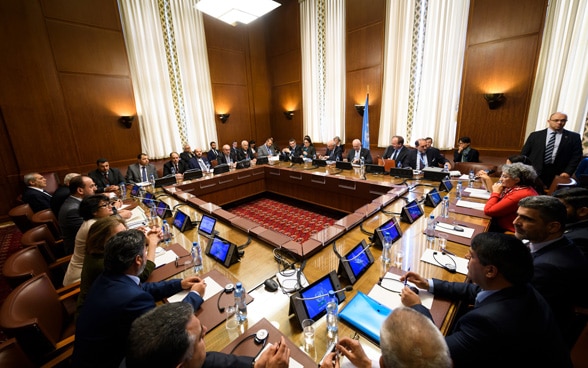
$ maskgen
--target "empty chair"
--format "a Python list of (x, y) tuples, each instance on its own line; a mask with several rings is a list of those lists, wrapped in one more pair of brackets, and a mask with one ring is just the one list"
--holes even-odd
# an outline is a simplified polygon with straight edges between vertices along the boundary
[(57, 240), (62, 238), (61, 230), (59, 226), (58, 221), (55, 215), (51, 209), (46, 209), (37, 212), (33, 214), (32, 218), (32, 222), (34, 226), (38, 226), (44, 224), (48, 226), (53, 235)]
[(25, 281), (43, 273), (47, 273), (50, 277), (55, 287), (59, 289), (62, 285), (62, 281), (71, 256), (67, 256), (59, 259), (53, 263), (49, 264), (36, 246), (30, 246), (14, 253), (8, 257), (2, 269), (2, 273), (12, 288), (15, 288)]
[(49, 264), (55, 262), (57, 258), (64, 257), (65, 253), (62, 240), (56, 240), (47, 225), (43, 224), (30, 229), (23, 234), (21, 238), (21, 243), (24, 247), (37, 246)]
[(28, 204), (22, 204), (12, 208), (9, 212), (9, 215), (11, 219), (23, 234), (25, 232), (34, 226), (32, 222), (33, 211)]
[(12, 338), (0, 344), (0, 367), (7, 368), (33, 368), (36, 366), (28, 357), (21, 348), (16, 339)]
[[(71, 305), (72, 298), (76, 298), (80, 290), (71, 291), (67, 294), (60, 295), (53, 286), (47, 274), (41, 274), (25, 282), (11, 292), (0, 308), (0, 327), (8, 334), (16, 339), (23, 350), (36, 364), (43, 364), (59, 355), (65, 359), (68, 355), (67, 350), (71, 354), (74, 337), (74, 316), (75, 308), (69, 310), (65, 305)], [(66, 304), (67, 300), (71, 304)]]

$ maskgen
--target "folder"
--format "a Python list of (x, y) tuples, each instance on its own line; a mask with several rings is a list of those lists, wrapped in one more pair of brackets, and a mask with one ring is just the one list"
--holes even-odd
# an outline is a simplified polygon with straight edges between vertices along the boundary
[(377, 302), (360, 291), (359, 290), (355, 297), (349, 301), (339, 314), (339, 317), (379, 345), (380, 343), (380, 330), (385, 320), (391, 312), (391, 309)]

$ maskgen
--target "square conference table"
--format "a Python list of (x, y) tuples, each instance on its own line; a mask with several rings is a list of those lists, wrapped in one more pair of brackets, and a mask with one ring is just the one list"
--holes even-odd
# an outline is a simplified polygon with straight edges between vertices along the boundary
[[(297, 346), (302, 344), (302, 332), (295, 317), (289, 314), (290, 297), (279, 289), (276, 293), (267, 291), (263, 287), (264, 280), (275, 277), (280, 268), (274, 257), (274, 249), (283, 247), (297, 254), (297, 266), (305, 257), (304, 275), (310, 284), (338, 268), (339, 259), (333, 250), (334, 242), (339, 254), (345, 254), (363, 240), (370, 244), (366, 231), (371, 232), (390, 219), (392, 213), (399, 213), (408, 200), (420, 199), (433, 187), (438, 187), (439, 183), (415, 179), (404, 180), (385, 175), (367, 174), (367, 180), (361, 180), (356, 170), (338, 172), (331, 167), (315, 168), (291, 166), (286, 163), (273, 165), (261, 165), (217, 175), (206, 175), (202, 178), (156, 190), (157, 197), (172, 207), (180, 208), (196, 220), (204, 213), (218, 218), (216, 229), (221, 237), (237, 245), (250, 241), (241, 260), (227, 268), (207, 256), (203, 257), (203, 275), (214, 270), (234, 284), (240, 280), (254, 299), (248, 306), (248, 320), (244, 328), (266, 319)], [(248, 220), (238, 218), (220, 206), (264, 192), (275, 193), (343, 212), (348, 215), (302, 244), (297, 243), (281, 234), (273, 234)], [(403, 250), (404, 256), (400, 270), (392, 266), (391, 271), (401, 275), (410, 269), (424, 276), (453, 281), (466, 281), (465, 276), (419, 260), (427, 248), (424, 232), (427, 216), (440, 214), (441, 206), (434, 208), (424, 207), (424, 215), (411, 224), (401, 222), (402, 237), (393, 244), (392, 251)], [(381, 249), (372, 246), (370, 250), (376, 261), (357, 281), (340, 306), (340, 310), (360, 291), (367, 294), (389, 268), (381, 262)], [(459, 305), (435, 298), (431, 310), (435, 323), (445, 335), (449, 330)], [(208, 351), (220, 351), (231, 342), (223, 323), (209, 329), (205, 338)], [(315, 354), (310, 358), (318, 362), (325, 352), (327, 343), (325, 318), (321, 317), (315, 324)], [(181, 233), (173, 227), (174, 241), (189, 251), (193, 241), (199, 241), (204, 251), (208, 240), (198, 234), (195, 228)], [(481, 226), (488, 229), (489, 219), (451, 212), (451, 221)], [(459, 257), (464, 257), (470, 247), (448, 240), (447, 249)], [(342, 321), (339, 326), (339, 336), (352, 336), (357, 331)], [(193, 273), (190, 266), (180, 264), (175, 277), (185, 277)], [(216, 308), (217, 299), (216, 294), (206, 302)], [(361, 342), (378, 348), (365, 338)], [(455, 190), (448, 194), (454, 201)]]

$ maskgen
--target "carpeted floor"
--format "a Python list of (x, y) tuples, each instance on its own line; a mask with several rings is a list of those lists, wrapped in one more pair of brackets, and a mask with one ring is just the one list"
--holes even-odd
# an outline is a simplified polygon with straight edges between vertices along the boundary
[[(5, 261), (11, 254), (21, 249), (21, 245), (20, 241), (22, 234), (14, 224), (13, 223), (0, 225), (0, 270), (2, 270)], [(12, 289), (0, 272), (0, 305), (2, 304)], [(5, 340), (7, 338), (0, 329), (0, 342)]]
[(345, 216), (344, 214), (311, 205), (284, 197), (270, 195), (266, 195), (243, 202), (224, 208), (228, 211), (255, 222), (268, 229), (271, 229), (288, 236), (294, 240), (301, 243), (309, 239), (314, 234), (328, 226), (333, 225), (336, 221)]

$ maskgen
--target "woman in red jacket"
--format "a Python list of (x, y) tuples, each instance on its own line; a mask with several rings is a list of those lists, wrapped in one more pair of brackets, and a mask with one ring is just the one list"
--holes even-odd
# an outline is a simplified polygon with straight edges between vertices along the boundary
[(537, 174), (532, 166), (518, 163), (502, 166), (502, 174), (499, 181), (492, 185), (490, 198), (487, 202), (484, 209), (485, 214), (492, 217), (492, 221), (490, 231), (498, 231), (502, 232), (507, 231), (514, 232), (514, 227), (513, 222), (517, 215), (518, 203), (524, 197), (539, 195), (533, 187)]

